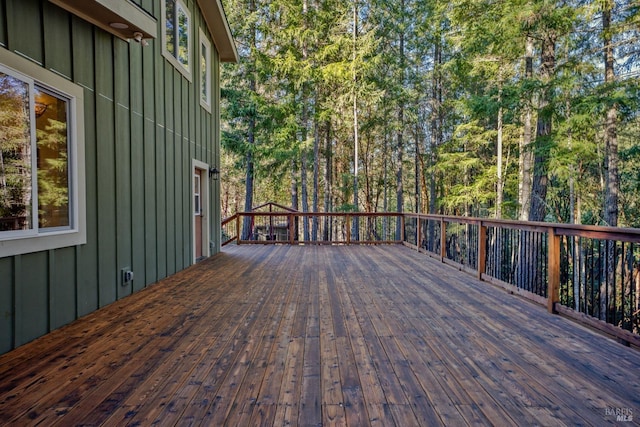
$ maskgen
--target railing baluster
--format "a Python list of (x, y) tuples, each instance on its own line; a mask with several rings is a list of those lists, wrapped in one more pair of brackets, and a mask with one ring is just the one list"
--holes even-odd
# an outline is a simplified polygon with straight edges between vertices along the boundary
[(477, 279), (481, 280), (486, 268), (486, 242), (487, 228), (481, 220), (478, 224), (478, 246), (477, 255), (478, 259), (477, 264), (478, 265), (477, 272)]
[(440, 222), (441, 232), (441, 246), (440, 255), (441, 261), (445, 261), (447, 253), (446, 224), (444, 218), (441, 218)]
[(556, 235), (554, 228), (550, 227), (548, 231), (548, 273), (547, 308), (550, 313), (556, 313), (555, 305), (559, 300), (560, 272), (560, 236)]

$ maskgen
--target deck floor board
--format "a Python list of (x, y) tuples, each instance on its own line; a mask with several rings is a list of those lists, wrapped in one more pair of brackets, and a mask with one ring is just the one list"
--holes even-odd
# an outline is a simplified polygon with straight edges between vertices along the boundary
[(360, 426), (607, 425), (616, 423), (616, 412), (631, 414), (636, 425), (640, 419), (640, 351), (629, 348), (560, 316), (549, 315), (544, 308), (402, 246), (242, 246), (231, 246), (215, 256), (0, 357), (0, 425), (47, 425), (308, 426), (331, 425)]

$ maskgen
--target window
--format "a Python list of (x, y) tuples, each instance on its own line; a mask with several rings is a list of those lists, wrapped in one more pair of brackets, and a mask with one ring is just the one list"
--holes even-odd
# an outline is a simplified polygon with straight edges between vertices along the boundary
[(200, 216), (202, 211), (201, 198), (201, 181), (200, 183), (201, 178), (199, 173), (194, 174), (194, 216)]
[(211, 112), (211, 43), (201, 28), (199, 33), (200, 45), (200, 103), (207, 111)]
[(83, 164), (84, 148), (82, 134), (82, 113), (78, 113), (76, 104), (83, 99), (83, 90), (67, 80), (5, 50), (0, 49), (0, 257), (17, 254), (85, 243), (84, 220), (84, 198), (78, 195), (85, 190), (80, 176), (84, 171)]
[(190, 51), (191, 41), (190, 14), (184, 3), (180, 0), (165, 0), (165, 7), (163, 10), (163, 22), (165, 23), (163, 34), (163, 55), (191, 81)]

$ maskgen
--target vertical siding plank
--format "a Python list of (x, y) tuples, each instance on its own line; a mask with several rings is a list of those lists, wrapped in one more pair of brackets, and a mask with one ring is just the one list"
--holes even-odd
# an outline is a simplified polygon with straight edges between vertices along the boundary
[(14, 265), (13, 258), (0, 258), (0, 354), (7, 352), (13, 348), (14, 344), (14, 320), (15, 316), (14, 301), (15, 297), (14, 293), (15, 285)]
[(173, 85), (175, 79), (174, 75), (179, 73), (170, 65), (165, 62), (165, 115), (166, 123), (165, 158), (166, 164), (164, 165), (167, 176), (166, 177), (166, 210), (167, 226), (166, 230), (167, 246), (167, 274), (170, 275), (176, 273), (176, 238), (175, 213), (176, 209), (175, 202), (175, 180), (173, 177), (175, 170), (175, 150), (176, 138), (175, 134), (174, 105), (175, 99)]
[(97, 174), (92, 172), (97, 170), (96, 115), (94, 52), (93, 27), (84, 20), (74, 17), (71, 25), (73, 48), (73, 75), (76, 82), (84, 87), (84, 105), (86, 192), (87, 243), (77, 248), (78, 261), (77, 266), (77, 311), (79, 317), (91, 312), (98, 308), (98, 235), (97, 212)]
[(142, 51), (142, 73), (145, 77), (142, 81), (143, 95), (144, 125), (144, 208), (145, 246), (145, 285), (155, 282), (158, 277), (157, 254), (158, 246), (156, 213), (157, 209), (156, 198), (156, 149), (155, 102), (156, 69), (153, 54), (155, 46), (150, 46)]
[(116, 108), (115, 121), (115, 172), (116, 228), (117, 290), (117, 298), (120, 299), (132, 293), (132, 283), (125, 286), (121, 283), (120, 271), (124, 268), (132, 268), (132, 224), (131, 147), (131, 125), (129, 67), (129, 46), (127, 42), (114, 38), (114, 60), (115, 104)]
[(17, 347), (49, 332), (48, 288), (49, 284), (48, 275), (49, 268), (47, 252), (39, 252), (16, 256), (16, 343)]
[(188, 101), (193, 98), (192, 94), (195, 86), (183, 80), (182, 105), (183, 136), (182, 153), (182, 165), (181, 176), (183, 177), (182, 192), (182, 214), (183, 218), (182, 222), (183, 228), (183, 248), (182, 269), (192, 264), (193, 244), (193, 204), (191, 201), (193, 197), (191, 190), (192, 184), (191, 155), (190, 156), (191, 148), (190, 147), (193, 136), (190, 124), (192, 108)]
[(99, 288), (99, 305), (103, 306), (115, 301), (117, 297), (117, 252), (115, 232), (116, 228), (115, 157), (115, 143), (114, 126), (115, 122), (113, 76), (113, 54), (112, 37), (104, 32), (96, 30), (95, 34), (96, 90), (96, 116), (101, 119), (96, 121), (97, 141), (97, 176), (98, 210), (97, 214), (99, 250), (98, 256)]
[(141, 290), (146, 284), (146, 271), (145, 262), (146, 258), (145, 239), (145, 198), (141, 195), (145, 194), (144, 176), (146, 164), (144, 162), (144, 132), (142, 66), (142, 50), (147, 48), (135, 42), (129, 45), (130, 78), (131, 138), (131, 190), (132, 196), (131, 200), (132, 226), (132, 268), (134, 272), (133, 291)]
[(165, 97), (165, 75), (168, 69), (162, 56), (160, 40), (155, 40), (153, 44), (155, 51), (155, 95), (156, 99), (155, 106), (156, 136), (155, 146), (156, 152), (156, 172), (155, 179), (156, 183), (157, 223), (157, 227), (156, 231), (157, 235), (157, 280), (167, 276), (167, 223), (166, 158), (166, 151), (167, 129), (165, 115), (165, 111), (167, 103)]
[[(203, 160), (195, 155), (195, 142), (197, 139), (197, 128), (195, 128), (195, 114), (199, 109), (199, 93), (197, 89), (197, 85), (186, 85), (187, 93), (184, 100), (185, 104), (186, 124), (188, 137), (185, 141), (185, 151), (183, 163), (185, 178), (185, 198), (184, 202), (185, 222), (185, 244), (184, 263), (185, 267), (192, 264), (195, 256), (194, 249), (195, 242), (194, 241), (195, 235), (193, 209), (193, 195), (191, 189), (191, 184), (193, 172), (191, 168), (192, 159), (197, 158)], [(194, 81), (200, 79), (194, 77)], [(205, 220), (208, 221), (208, 214)]]
[(75, 285), (76, 281), (75, 256), (75, 247), (68, 247), (50, 251), (49, 258), (50, 275), (51, 283), (49, 294), (50, 330), (53, 330), (73, 321), (76, 317), (76, 292)]
[(157, 264), (158, 261), (157, 256), (158, 246), (157, 231), (158, 225), (156, 219), (157, 204), (156, 191), (156, 178), (157, 174), (156, 169), (156, 130), (154, 122), (145, 117), (144, 124), (144, 144), (143, 151), (144, 179), (143, 183), (144, 187), (144, 216), (145, 274), (145, 284), (149, 284), (154, 282), (158, 279)]
[(175, 152), (176, 140), (175, 133), (167, 131), (166, 146), (166, 163), (165, 167), (167, 172), (166, 186), (167, 202), (166, 208), (167, 228), (167, 274), (172, 276), (176, 271), (176, 208), (175, 191), (176, 183), (174, 178), (175, 170)]
[(175, 196), (175, 219), (176, 255), (175, 262), (177, 272), (184, 268), (183, 262), (184, 242), (184, 229), (183, 225), (184, 217), (184, 189), (183, 158), (184, 133), (183, 110), (185, 107), (182, 103), (183, 87), (185, 80), (179, 73), (175, 73), (174, 88), (174, 104), (176, 107), (174, 111), (174, 117), (176, 129), (176, 134), (174, 150), (174, 180), (176, 184), (174, 188)]
[(7, 26), (8, 45), (10, 49), (32, 60), (40, 65), (44, 63), (42, 42), (43, 38), (42, 12), (40, 6), (40, 2), (18, 1), (11, 1), (6, 4)]
[(72, 50), (70, 29), (70, 17), (69, 13), (49, 2), (43, 2), (44, 44), (44, 53), (45, 67), (50, 69), (70, 79), (72, 78), (72, 60), (70, 53)]
[(167, 230), (168, 225), (167, 216), (167, 197), (166, 174), (166, 154), (167, 134), (166, 127), (156, 126), (156, 157), (156, 179), (157, 227), (156, 231), (157, 235), (157, 279), (162, 279), (168, 275), (167, 262), (168, 247)]

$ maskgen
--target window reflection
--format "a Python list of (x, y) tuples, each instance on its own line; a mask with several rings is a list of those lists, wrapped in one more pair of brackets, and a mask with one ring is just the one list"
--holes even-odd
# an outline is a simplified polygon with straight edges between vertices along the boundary
[(208, 74), (207, 70), (208, 66), (208, 54), (207, 45), (201, 42), (201, 62), (200, 66), (201, 70), (201, 98), (205, 103), (209, 104), (209, 89)]
[(190, 19), (188, 10), (181, 1), (175, 0), (165, 0), (165, 40), (164, 40), (166, 52), (174, 58), (188, 71), (190, 67), (189, 56)]
[(36, 121), (38, 180), (38, 200), (39, 228), (65, 227), (70, 225), (69, 206), (68, 136), (67, 131), (67, 101), (54, 96), (37, 87), (35, 91), (36, 109)]
[(166, 34), (166, 49), (174, 56), (176, 56), (175, 51), (175, 27), (174, 23), (175, 19), (175, 10), (176, 6), (173, 0), (166, 0), (166, 28), (165, 26)]
[(178, 7), (177, 13), (178, 29), (178, 39), (179, 45), (177, 54), (177, 58), (181, 64), (188, 68), (189, 64), (189, 59), (188, 61), (189, 53), (188, 51), (189, 47), (189, 20), (188, 16), (182, 7)]
[(32, 212), (32, 179), (31, 162), (32, 150), (30, 129), (29, 92), (29, 84), (10, 75), (0, 72), (0, 231), (24, 230), (33, 229)]

